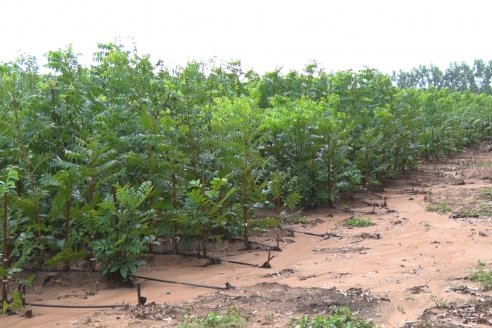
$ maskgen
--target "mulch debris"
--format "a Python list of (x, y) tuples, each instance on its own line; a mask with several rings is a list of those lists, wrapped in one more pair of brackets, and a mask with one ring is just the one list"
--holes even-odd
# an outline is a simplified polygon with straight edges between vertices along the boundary
[(294, 274), (294, 270), (290, 269), (286, 268), (288, 269), (284, 269), (278, 272), (268, 274), (261, 276), (265, 278), (278, 277), (285, 276), (289, 276)]
[(443, 327), (447, 327), (451, 328), (460, 327), (464, 327), (463, 325), (472, 325), (477, 324), (492, 325), (492, 297), (482, 297), (477, 299), (466, 301), (468, 302), (446, 304), (442, 306), (432, 308), (425, 310), (421, 317), (417, 320), (412, 322), (407, 322), (403, 328)]

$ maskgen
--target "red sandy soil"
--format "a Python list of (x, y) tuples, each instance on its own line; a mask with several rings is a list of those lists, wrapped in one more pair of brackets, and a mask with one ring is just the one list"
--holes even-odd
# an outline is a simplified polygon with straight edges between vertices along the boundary
[[(489, 267), (492, 263), (492, 219), (484, 215), (477, 218), (449, 218), (452, 213), (442, 214), (426, 211), (430, 202), (446, 202), (453, 211), (458, 212), (460, 208), (473, 206), (492, 210), (491, 203), (483, 191), (492, 186), (492, 153), (484, 147), (462, 153), (444, 163), (423, 165), (419, 171), (401, 180), (391, 182), (384, 192), (358, 194), (353, 201), (335, 204), (339, 207), (374, 214), (362, 214), (376, 224), (370, 227), (349, 229), (342, 223), (353, 214), (339, 210), (325, 209), (304, 213), (307, 223), (290, 225), (290, 229), (320, 234), (333, 233), (329, 239), (298, 233), (291, 237), (283, 237), (280, 245), (282, 252), (272, 252), (271, 269), (244, 266), (223, 262), (217, 265), (208, 265), (206, 260), (159, 255), (151, 258), (148, 265), (139, 269), (138, 274), (149, 277), (223, 287), (227, 281), (237, 289), (218, 292), (210, 289), (142, 280), (142, 294), (147, 297), (147, 303), (167, 304), (154, 311), (151, 304), (147, 309), (154, 314), (142, 318), (135, 314), (135, 308), (103, 310), (85, 309), (32, 308), (33, 318), (14, 315), (0, 317), (0, 327), (164, 327), (177, 325), (186, 313), (190, 315), (203, 315), (215, 309), (222, 310), (234, 307), (248, 318), (248, 326), (284, 327), (303, 314), (328, 313), (330, 304), (347, 303), (360, 317), (372, 319), (379, 325), (386, 327), (418, 326), (420, 318), (426, 309), (430, 309), (421, 320), (437, 320), (440, 314), (443, 321), (466, 325), (467, 320), (457, 315), (460, 304), (470, 305), (492, 294), (479, 290), (480, 285), (466, 278), (481, 259)], [(26, 301), (51, 304), (110, 304), (121, 303), (136, 305), (136, 288), (107, 288), (97, 275), (61, 273), (52, 277), (52, 283), (42, 284), (48, 274), (40, 275), (35, 289), (27, 292)], [(226, 259), (261, 265), (266, 260), (267, 252), (263, 250), (235, 251), (237, 245), (225, 243), (215, 255)], [(360, 288), (365, 294), (350, 299), (345, 291)], [(276, 245), (272, 237), (258, 236), (253, 239), (269, 245)], [(458, 287), (467, 290), (472, 293), (461, 293), (451, 290)], [(481, 326), (475, 322), (468, 320), (473, 327)], [(330, 291), (314, 289), (310, 288), (336, 289)], [(383, 206), (385, 196), (387, 207)]]

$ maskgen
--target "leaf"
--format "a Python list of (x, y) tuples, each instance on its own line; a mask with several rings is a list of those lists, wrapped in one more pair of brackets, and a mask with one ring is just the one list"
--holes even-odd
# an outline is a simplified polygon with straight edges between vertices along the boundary
[(154, 122), (152, 118), (147, 111), (143, 111), (140, 115), (140, 121), (144, 129), (147, 130), (151, 131), (153, 133), (157, 133), (158, 130), (157, 127), (156, 123)]
[(19, 179), (17, 171), (14, 169), (9, 169), (8, 174), (7, 180), (10, 181), (18, 181)]
[(302, 199), (302, 197), (299, 192), (293, 192), (283, 199), (283, 201), (288, 208), (292, 210), (293, 209), (299, 204)]
[(179, 133), (182, 137), (183, 136), (188, 134), (190, 130), (188, 125), (180, 125), (179, 128)]

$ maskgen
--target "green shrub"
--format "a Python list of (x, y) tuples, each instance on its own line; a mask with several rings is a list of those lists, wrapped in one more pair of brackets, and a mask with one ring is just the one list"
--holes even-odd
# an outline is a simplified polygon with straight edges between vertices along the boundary
[(372, 221), (365, 217), (360, 215), (356, 215), (351, 218), (345, 221), (344, 225), (350, 227), (366, 227), (374, 225), (374, 224)]
[(329, 317), (319, 315), (313, 318), (310, 318), (306, 316), (303, 316), (299, 319), (294, 321), (290, 326), (293, 328), (359, 328), (369, 328), (376, 327), (372, 321), (366, 320), (357, 319), (353, 317), (352, 313), (348, 307), (341, 307), (339, 308), (335, 308), (332, 313)]
[(228, 310), (227, 314), (221, 314), (217, 311), (213, 311), (204, 317), (191, 319), (189, 322), (183, 323), (178, 327), (183, 328), (209, 328), (237, 328), (246, 327), (247, 319), (238, 312), (234, 307)]
[(143, 262), (139, 260), (139, 256), (145, 251), (148, 244), (154, 242), (154, 236), (147, 235), (148, 229), (148, 221), (152, 211), (143, 211), (139, 210), (142, 204), (152, 191), (152, 184), (148, 181), (143, 183), (137, 188), (133, 188), (128, 185), (116, 187), (114, 199), (109, 197), (99, 204), (99, 210), (94, 217), (96, 230), (100, 234), (100, 238), (92, 242), (91, 245), (95, 255), (101, 264), (102, 273), (106, 276), (115, 276), (122, 280), (127, 280), (137, 269)]
[(447, 203), (441, 202), (434, 204), (430, 204), (426, 207), (426, 211), (431, 212), (435, 212), (443, 214), (447, 213), (452, 211), (452, 210)]

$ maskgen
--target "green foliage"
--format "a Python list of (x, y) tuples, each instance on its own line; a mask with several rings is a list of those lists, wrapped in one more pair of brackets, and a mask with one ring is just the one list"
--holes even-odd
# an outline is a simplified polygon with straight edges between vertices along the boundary
[(226, 314), (221, 314), (217, 311), (213, 311), (206, 316), (201, 318), (196, 318), (188, 320), (190, 322), (183, 323), (178, 327), (183, 328), (239, 328), (247, 326), (247, 319), (238, 312), (235, 308), (230, 308)]
[(232, 205), (231, 200), (237, 191), (237, 188), (231, 187), (226, 178), (215, 178), (210, 181), (210, 185), (206, 186), (201, 183), (199, 179), (189, 182), (189, 187), (184, 204), (186, 216), (182, 216), (182, 223), (188, 225), (191, 234), (201, 236), (206, 239), (211, 235), (222, 233), (235, 226), (234, 222), (236, 215), (232, 210)]
[(57, 265), (59, 263), (64, 261), (67, 262), (75, 262), (80, 261), (84, 259), (89, 255), (87, 251), (85, 250), (75, 250), (71, 248), (67, 247), (65, 247), (58, 253), (49, 259), (45, 261), (44, 265), (47, 267), (53, 267)]
[(492, 271), (489, 269), (485, 268), (485, 267), (484, 263), (479, 261), (479, 267), (473, 271), (470, 275), (470, 280), (477, 282), (480, 282), (481, 285), (483, 290), (488, 290), (492, 289)]
[(130, 187), (129, 185), (122, 186), (117, 186), (113, 199), (109, 198), (98, 204), (98, 209), (94, 214), (96, 232), (102, 236), (91, 243), (92, 250), (101, 264), (103, 275), (115, 274), (123, 279), (127, 279), (129, 275), (133, 274), (139, 265), (144, 264), (138, 258), (140, 254), (144, 251), (147, 244), (152, 243), (155, 238), (151, 235), (147, 235), (148, 231), (148, 220), (153, 211), (140, 211), (139, 208), (152, 191), (152, 186), (150, 182), (146, 181), (137, 188)]
[[(8, 282), (9, 286), (31, 286), (34, 279), (35, 275), (32, 275), (24, 279), (16, 278), (17, 274), (23, 270), (13, 267), (6, 269), (0, 267), (0, 279)], [(8, 312), (21, 310), (23, 308), (23, 304), (22, 295), (19, 288), (19, 290), (14, 290), (11, 294), (11, 299), (2, 301), (2, 313), (4, 314)]]
[(254, 226), (260, 229), (265, 229), (276, 228), (280, 226), (280, 224), (279, 219), (270, 217), (266, 217), (268, 218), (256, 219), (254, 221)]
[(7, 173), (7, 176), (4, 182), (0, 180), (0, 194), (2, 195), (7, 192), (15, 188), (15, 184), (19, 179), (18, 172), (14, 169), (9, 169)]
[(349, 219), (344, 222), (344, 225), (350, 227), (366, 227), (374, 225), (374, 223), (369, 219), (359, 214), (356, 215)]
[(286, 206), (291, 210), (295, 208), (301, 201), (302, 200), (302, 196), (297, 192), (293, 192), (288, 195), (283, 199), (285, 206)]
[[(254, 212), (263, 207), (275, 208), (280, 216), (282, 210), (331, 205), (344, 193), (384, 185), (385, 180), (416, 168), (421, 159), (438, 160), (492, 136), (492, 101), (488, 63), (477, 61), (472, 68), (456, 64), (444, 75), (434, 68), (404, 73), (391, 77), (373, 69), (327, 73), (313, 62), (303, 70), (284, 73), (279, 69), (260, 75), (252, 71), (244, 72), (239, 61), (221, 65), (191, 62), (182, 67), (169, 68), (117, 43), (99, 44), (94, 65), (84, 68), (71, 47), (48, 52), (47, 72), (41, 73), (34, 57), (23, 56), (11, 62), (0, 64), (0, 182), (0, 191), (9, 191), (8, 243), (10, 263), (25, 263), (36, 258), (40, 265), (70, 264), (84, 257), (97, 258), (106, 274), (116, 272), (122, 279), (134, 271), (143, 248), (160, 237), (172, 238), (177, 250), (177, 240), (200, 240), (202, 249), (208, 240), (242, 234), (247, 241), (250, 227), (255, 229)], [(473, 74), (458, 74), (461, 69)]]
[(250, 222), (249, 226), (251, 234), (256, 234), (261, 233), (268, 229), (277, 228), (280, 226), (280, 220), (277, 218), (266, 217), (268, 218), (263, 218), (259, 219), (257, 218), (250, 220)]
[(289, 326), (295, 328), (372, 328), (376, 325), (371, 321), (359, 319), (354, 318), (351, 311), (348, 307), (339, 307), (332, 310), (330, 316), (325, 316), (319, 315), (313, 318), (307, 316), (303, 316), (299, 319), (296, 320)]

